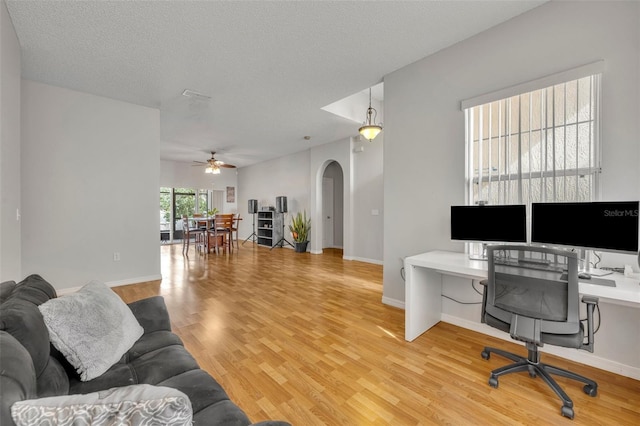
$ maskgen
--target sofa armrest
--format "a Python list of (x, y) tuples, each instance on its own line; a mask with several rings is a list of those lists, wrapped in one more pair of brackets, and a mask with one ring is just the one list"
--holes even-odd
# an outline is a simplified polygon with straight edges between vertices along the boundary
[(148, 333), (156, 331), (171, 331), (170, 317), (163, 297), (161, 295), (148, 298), (127, 304), (140, 324), (143, 328), (145, 333)]

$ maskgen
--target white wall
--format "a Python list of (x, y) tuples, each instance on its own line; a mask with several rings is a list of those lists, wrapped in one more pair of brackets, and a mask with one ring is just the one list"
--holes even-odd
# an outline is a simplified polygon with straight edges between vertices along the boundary
[(236, 194), (238, 202), (238, 211), (243, 218), (239, 226), (239, 239), (244, 240), (252, 233), (252, 217), (248, 213), (248, 199), (258, 199), (259, 209), (266, 206), (276, 206), (276, 196), (287, 196), (288, 213), (285, 218), (285, 238), (292, 243), (291, 235), (288, 229), (291, 216), (299, 211), (305, 210), (309, 213), (309, 151), (305, 150), (297, 153), (263, 162), (250, 166), (238, 169), (238, 189)]
[[(449, 236), (449, 205), (464, 203), (464, 120), (459, 101), (603, 59), (606, 68), (602, 78), (602, 158), (601, 199), (640, 199), (640, 66), (640, 2), (550, 2), (524, 14), (397, 71), (385, 77), (384, 224), (384, 302), (399, 306), (404, 304), (404, 283), (400, 275), (401, 257), (438, 249), (463, 251), (463, 244), (451, 242)], [(603, 326), (596, 337), (596, 355), (588, 354), (589, 363), (598, 364), (598, 359), (607, 359), (610, 364), (598, 366), (609, 369), (615, 362), (640, 375), (640, 350), (637, 339), (629, 339), (629, 328), (621, 328), (620, 323), (631, 327), (640, 321), (640, 310), (624, 310), (603, 303)], [(472, 291), (468, 281), (450, 277), (443, 280), (442, 292), (465, 301), (477, 301), (480, 297)], [(459, 305), (444, 299), (442, 313), (463, 321), (478, 322), (480, 314), (478, 305)], [(635, 257), (627, 256), (626, 261), (636, 263)]]
[[(39, 273), (58, 289), (79, 287), (94, 278), (112, 285), (160, 279), (160, 262), (158, 236), (159, 143), (159, 110), (135, 105), (26, 80), (22, 80), (22, 147), (21, 168), (23, 220), (22, 235), (22, 268), (24, 274)], [(113, 261), (113, 252), (120, 252), (121, 261)]]
[(343, 224), (344, 228), (343, 241), (343, 259), (354, 260), (355, 255), (353, 251), (353, 234), (355, 225), (357, 221), (353, 216), (353, 184), (354, 180), (353, 171), (353, 160), (352, 153), (353, 139), (349, 138), (311, 148), (310, 152), (309, 185), (310, 203), (309, 207), (312, 223), (310, 247), (311, 253), (322, 253), (323, 232), (322, 201), (322, 181), (326, 168), (334, 161), (338, 163), (342, 169), (343, 177)]
[(0, 281), (22, 279), (21, 258), (21, 241), (20, 237), (21, 223), (17, 217), (17, 213), (21, 206), (20, 160), (20, 114), (21, 56), (20, 47), (5, 3), (3, 0), (0, 4)]
[(399, 274), (401, 257), (436, 249), (464, 250), (462, 245), (449, 240), (449, 205), (464, 203), (464, 117), (459, 105), (461, 100), (548, 75), (601, 59), (605, 59), (606, 67), (602, 80), (602, 147), (603, 169), (601, 181), (602, 199), (636, 199), (640, 198), (638, 161), (640, 148), (639, 69), (639, 2), (550, 2), (494, 28), (399, 70), (385, 77), (385, 213), (384, 296), (404, 302), (404, 285)]
[[(342, 170), (343, 178), (343, 237), (344, 259), (357, 260), (375, 263), (382, 263), (383, 208), (382, 161), (382, 137), (378, 136), (372, 143), (366, 142), (365, 152), (353, 154), (353, 148), (362, 145), (361, 142), (345, 139), (322, 145), (297, 153), (239, 169), (238, 180), (239, 210), (246, 219), (240, 226), (240, 236), (243, 240), (251, 234), (251, 216), (246, 214), (248, 199), (257, 199), (260, 205), (267, 204), (275, 205), (275, 197), (279, 195), (287, 195), (289, 211), (292, 214), (305, 209), (312, 219), (311, 248), (312, 253), (322, 253), (322, 227), (317, 225), (322, 222), (320, 203), (322, 177), (327, 166), (333, 161), (338, 162)], [(379, 216), (371, 216), (371, 209), (379, 209)], [(287, 228), (284, 235), (290, 239), (290, 234)]]
[[(383, 155), (385, 135), (384, 131), (371, 142), (365, 139), (356, 141), (353, 147), (357, 149), (353, 156), (354, 177), (353, 188), (353, 213), (356, 220), (353, 237), (353, 250), (357, 258), (375, 263), (382, 263), (383, 255), (383, 228), (384, 208)], [(365, 150), (361, 152), (357, 152), (360, 147)]]
[[(236, 169), (232, 169), (222, 168), (219, 175), (208, 174), (204, 172), (205, 167), (195, 167), (190, 163), (162, 160), (160, 163), (160, 187), (175, 187), (225, 191), (222, 213), (238, 213), (237, 177), (238, 173)], [(236, 188), (236, 202), (227, 202), (226, 191), (227, 186)]]

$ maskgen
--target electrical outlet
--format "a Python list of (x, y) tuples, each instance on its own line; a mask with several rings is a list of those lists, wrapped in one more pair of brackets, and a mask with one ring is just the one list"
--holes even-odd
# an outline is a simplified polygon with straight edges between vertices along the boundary
[(121, 260), (120, 253), (121, 252), (114, 252), (113, 255), (113, 261), (119, 261)]

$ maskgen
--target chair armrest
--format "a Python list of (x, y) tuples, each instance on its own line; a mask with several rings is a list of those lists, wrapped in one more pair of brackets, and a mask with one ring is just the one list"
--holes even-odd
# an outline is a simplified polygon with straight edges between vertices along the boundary
[(171, 326), (169, 314), (163, 296), (155, 296), (127, 304), (146, 333), (157, 331), (171, 331)]
[(598, 305), (599, 299), (598, 297), (592, 296), (583, 296), (582, 298), (582, 302), (587, 304)]
[(486, 323), (485, 319), (486, 309), (487, 295), (487, 291), (488, 279), (483, 280), (479, 281), (479, 284), (483, 286), (482, 300), (481, 309), (481, 323)]
[(587, 305), (587, 343), (582, 345), (581, 348), (588, 351), (593, 353), (594, 347), (594, 315), (594, 308), (598, 305), (599, 299), (593, 296), (583, 296), (581, 301)]

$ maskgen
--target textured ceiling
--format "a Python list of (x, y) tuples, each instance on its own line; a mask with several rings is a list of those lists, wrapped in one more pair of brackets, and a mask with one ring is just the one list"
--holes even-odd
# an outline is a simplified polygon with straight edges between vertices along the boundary
[[(545, 1), (229, 1), (20, 1), (6, 0), (22, 49), (23, 78), (161, 109), (161, 158), (183, 161), (206, 160), (211, 149), (221, 153), (215, 157), (241, 166), (276, 157), (357, 134), (358, 124), (324, 111), (322, 107), (359, 92), (379, 82), (389, 73), (539, 5)], [(185, 88), (210, 96), (205, 100), (181, 96)]]

